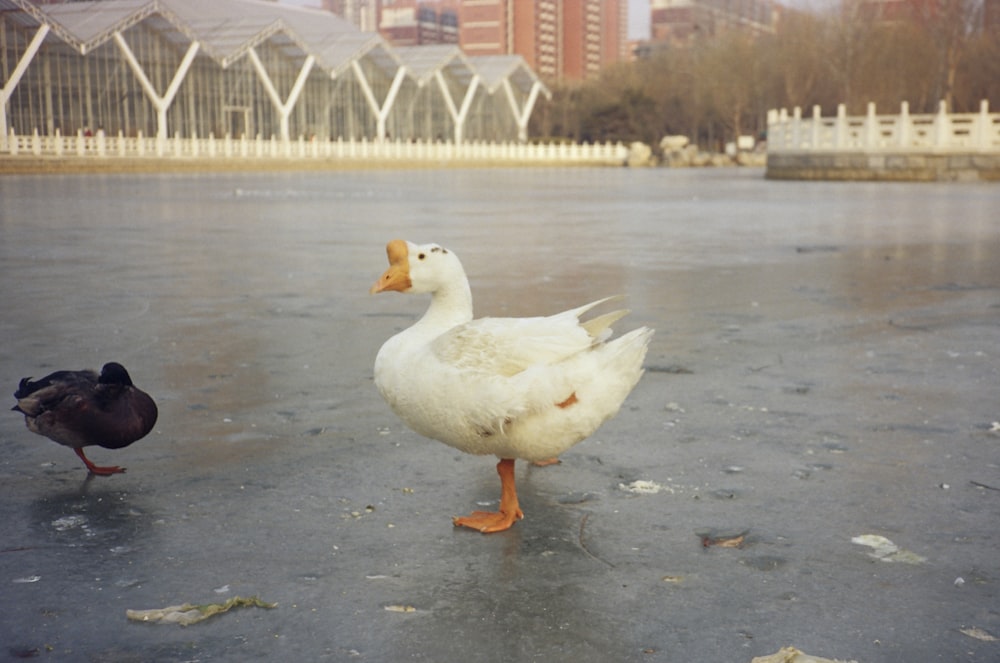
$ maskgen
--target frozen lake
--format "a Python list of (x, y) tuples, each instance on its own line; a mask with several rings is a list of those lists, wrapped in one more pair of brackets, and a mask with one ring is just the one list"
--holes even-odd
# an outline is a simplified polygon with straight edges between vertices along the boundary
[[(12, 394), (20, 378), (120, 361), (160, 406), (154, 433), (123, 451), (92, 450), (92, 461), (129, 467), (127, 475), (90, 479), (71, 451), (30, 433), (17, 413), (0, 416), (1, 640), (11, 655), (102, 661), (211, 660), (746, 661), (792, 644), (814, 655), (866, 661), (988, 660), (998, 646), (961, 631), (975, 626), (999, 637), (996, 513), (1000, 505), (1000, 436), (990, 428), (1000, 417), (1000, 191), (996, 184), (770, 183), (759, 170), (486, 169), (145, 176), (9, 176), (0, 178), (0, 380)], [(381, 343), (424, 311), (423, 298), (366, 294), (385, 266), (385, 242), (397, 238), (442, 244), (459, 254), (470, 277), (477, 315), (535, 315), (556, 312), (605, 295), (625, 293), (633, 313), (616, 326), (621, 331), (644, 324), (656, 328), (644, 378), (617, 418), (551, 468), (520, 471), (526, 519), (498, 536), (453, 530), (449, 518), (499, 494), (492, 460), (462, 455), (403, 429), (373, 388), (370, 366)], [(126, 623), (125, 610), (222, 600), (238, 594), (280, 603), (276, 610), (246, 609), (186, 628)], [(878, 534), (926, 559), (916, 565), (876, 562), (851, 537)], [(700, 531), (750, 531), (743, 549), (702, 548)], [(633, 496), (619, 487), (641, 478), (665, 487), (655, 495)]]

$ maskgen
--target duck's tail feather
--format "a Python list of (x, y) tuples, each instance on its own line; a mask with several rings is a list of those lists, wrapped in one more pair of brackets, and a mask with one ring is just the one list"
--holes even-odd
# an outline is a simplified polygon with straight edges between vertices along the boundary
[(586, 330), (591, 337), (598, 341), (602, 341), (609, 337), (611, 332), (610, 326), (631, 312), (629, 309), (621, 309), (604, 314), (580, 323), (582, 327)]
[(594, 308), (611, 301), (623, 300), (625, 296), (620, 294), (602, 298), (568, 311), (561, 315), (567, 314), (577, 318), (579, 318), (584, 314)]
[[(579, 323), (587, 332), (593, 338), (598, 342), (605, 340), (611, 335), (611, 325), (629, 313), (629, 309), (620, 309), (590, 319)], [(579, 320), (588, 311), (608, 302), (624, 300), (624, 295), (618, 294), (599, 299), (559, 315), (571, 315)]]
[(651, 339), (654, 333), (653, 329), (646, 327), (640, 327), (629, 332), (607, 344), (607, 347), (613, 348), (614, 354), (618, 356), (622, 365), (633, 365), (637, 373), (635, 379), (637, 380), (643, 373), (642, 365)]

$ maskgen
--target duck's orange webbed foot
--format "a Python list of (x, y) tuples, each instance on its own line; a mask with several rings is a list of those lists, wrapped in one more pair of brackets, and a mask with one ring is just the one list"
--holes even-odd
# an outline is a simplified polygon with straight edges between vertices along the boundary
[(532, 465), (538, 467), (544, 467), (561, 464), (562, 460), (558, 457), (554, 457), (550, 458), (536, 461), (532, 461)]
[(465, 527), (476, 530), (482, 533), (490, 533), (502, 531), (508, 529), (519, 519), (523, 518), (523, 513), (518, 509), (513, 515), (509, 515), (501, 511), (496, 512), (476, 511), (467, 516), (454, 518), (452, 523), (456, 526)]
[(97, 466), (95, 465), (87, 468), (92, 473), (99, 476), (110, 476), (114, 474), (126, 472), (126, 468), (118, 466)]
[(110, 476), (114, 474), (126, 472), (126, 468), (118, 466), (97, 466), (88, 459), (80, 448), (73, 449), (78, 456), (83, 461), (90, 473), (100, 476)]
[(522, 519), (524, 514), (519, 507), (516, 492), (514, 476), (514, 459), (502, 459), (496, 467), (501, 479), (502, 489), (499, 510), (496, 512), (474, 511), (471, 515), (453, 518), (453, 525), (474, 529), (483, 533), (489, 533), (503, 531), (510, 528), (517, 520)]

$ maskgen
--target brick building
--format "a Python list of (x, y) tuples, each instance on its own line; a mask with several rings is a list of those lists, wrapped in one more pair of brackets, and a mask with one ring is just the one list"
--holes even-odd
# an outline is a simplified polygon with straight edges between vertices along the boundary
[(363, 30), (377, 31), (392, 44), (402, 46), (457, 43), (467, 55), (520, 55), (531, 68), (546, 80), (583, 80), (594, 76), (607, 65), (628, 59), (627, 24), (627, 0), (323, 0), (322, 7), (347, 19)]
[(605, 66), (626, 59), (627, 0), (578, 0), (570, 3), (557, 0), (459, 0), (459, 23), (460, 47), (469, 55), (517, 54), (522, 56), (530, 67), (546, 80), (582, 80), (594, 76)]

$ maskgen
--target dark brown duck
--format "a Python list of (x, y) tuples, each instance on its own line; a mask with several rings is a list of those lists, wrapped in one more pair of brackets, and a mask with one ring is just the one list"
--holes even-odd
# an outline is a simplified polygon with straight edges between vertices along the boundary
[(157, 421), (158, 409), (150, 396), (134, 386), (128, 372), (121, 364), (111, 362), (104, 365), (99, 376), (94, 370), (58, 371), (36, 381), (29, 377), (22, 379), (14, 395), (18, 402), (12, 409), (24, 414), (27, 429), (73, 449), (91, 473), (104, 476), (124, 472), (125, 468), (114, 466), (96, 466), (84, 455), (83, 448), (87, 446), (98, 446), (109, 449), (124, 448), (148, 434)]

